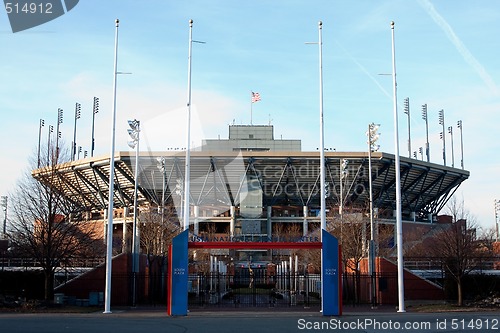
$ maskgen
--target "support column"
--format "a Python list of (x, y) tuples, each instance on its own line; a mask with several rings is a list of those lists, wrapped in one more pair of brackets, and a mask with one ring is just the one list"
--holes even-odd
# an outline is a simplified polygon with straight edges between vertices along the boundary
[(194, 235), (198, 235), (199, 233), (199, 207), (200, 206), (196, 205), (194, 207), (194, 224), (193, 229)]
[(272, 206), (267, 206), (267, 234), (268, 238), (272, 238), (272, 223), (271, 219), (272, 213)]
[(235, 222), (235, 206), (230, 206), (230, 218), (231, 216), (230, 223), (230, 236), (232, 237), (234, 236)]
[(303, 236), (306, 236), (308, 233), (308, 219), (307, 221), (308, 213), (308, 206), (303, 206)]

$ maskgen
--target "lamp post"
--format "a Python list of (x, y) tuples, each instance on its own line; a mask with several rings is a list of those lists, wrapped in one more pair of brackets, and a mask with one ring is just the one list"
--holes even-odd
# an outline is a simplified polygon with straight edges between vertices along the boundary
[(464, 169), (463, 149), (463, 127), (462, 120), (460, 120), (457, 122), (457, 126), (460, 130), (460, 134), (461, 150), (461, 168)]
[(7, 217), (7, 216), (8, 196), (1, 196), (0, 204), (1, 204), (3, 212), (4, 212), (3, 229), (3, 239), (7, 239), (6, 227)]
[(110, 308), (111, 300), (111, 282), (112, 266), (113, 230), (114, 184), (114, 171), (115, 137), (116, 109), (116, 97), (117, 73), (118, 36), (119, 20), (116, 18), (115, 25), (115, 36), (113, 82), (113, 101), (111, 125), (111, 137), (110, 160), (109, 187), (108, 202), (108, 215), (107, 220), (108, 224), (107, 229), (107, 241), (106, 264), (105, 300), (105, 309), (103, 313), (107, 314), (111, 312)]
[(423, 104), (425, 105), (422, 105), (422, 118), (425, 122), (426, 126), (426, 146), (425, 146), (427, 162), (430, 162), (430, 155), (429, 136), (428, 122), (427, 111), (427, 104)]
[(410, 159), (411, 157), (411, 139), (410, 120), (410, 112), (409, 99), (408, 97), (404, 99), (404, 113), (407, 114), (408, 130), (408, 155)]
[(132, 269), (133, 281), (132, 302), (132, 306), (136, 306), (136, 275), (139, 271), (138, 263), (139, 263), (138, 257), (139, 249), (139, 241), (137, 224), (138, 208), (137, 200), (138, 196), (138, 179), (139, 157), (140, 121), (134, 119), (133, 121), (128, 121), (129, 126), (128, 133), (132, 140), (128, 142), (129, 147), (133, 149), (135, 148), (135, 161), (134, 184), (134, 209), (133, 224), (132, 247)]
[(394, 126), (395, 157), (395, 177), (396, 199), (396, 218), (397, 240), (397, 253), (398, 275), (398, 312), (405, 312), (404, 297), (404, 276), (403, 253), (402, 215), (401, 208), (401, 191), (400, 168), (399, 143), (398, 126), (397, 103), (397, 92), (396, 73), (395, 50), (394, 23), (392, 20), (391, 24), (392, 46), (392, 62), (393, 92)]
[(95, 147), (94, 130), (95, 128), (95, 116), (99, 111), (99, 99), (98, 97), (94, 97), (93, 102), (93, 107), (92, 122), (92, 126), (91, 145), (91, 157), (93, 157), (93, 155)]
[(371, 153), (378, 150), (379, 146), (375, 144), (379, 137), (377, 132), (380, 125), (376, 125), (373, 123), (369, 124), (367, 133), (368, 139), (368, 151), (369, 173), (369, 203), (370, 231), (369, 260), (369, 273), (371, 277), (371, 289), (372, 307), (375, 307), (377, 303), (376, 298), (376, 293), (375, 276), (376, 272), (375, 263), (376, 252), (375, 237), (376, 239), (375, 233), (379, 231), (375, 228), (373, 214), (373, 197), (372, 178), (372, 174)]
[(74, 134), (72, 150), (72, 159), (74, 162), (77, 152), (76, 136), (77, 126), (77, 120), (80, 119), (81, 115), (81, 104), (76, 102), (75, 107), (74, 127)]
[(40, 153), (41, 139), (42, 127), (44, 127), (44, 120), (42, 119), (40, 119), (39, 128), (39, 134), (38, 147), (38, 151), (37, 166), (39, 169), (40, 165)]
[(453, 134), (453, 128), (454, 127), (450, 126), (448, 128), (448, 133), (450, 134), (451, 138), (451, 149), (452, 157), (451, 166), (454, 167), (454, 151)]
[(442, 131), (440, 134), (440, 138), (442, 139), (443, 143), (443, 158), (444, 166), (446, 166), (446, 153), (445, 126), (445, 122), (444, 111), (443, 109), (439, 111), (439, 124), (442, 125)]

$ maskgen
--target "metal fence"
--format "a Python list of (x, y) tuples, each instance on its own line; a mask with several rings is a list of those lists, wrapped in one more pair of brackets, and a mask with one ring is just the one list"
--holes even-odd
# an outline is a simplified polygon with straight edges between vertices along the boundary
[(197, 273), (189, 276), (188, 304), (192, 308), (221, 307), (227, 308), (254, 307), (312, 307), (320, 305), (320, 278), (319, 274), (303, 275), (286, 274), (278, 275), (269, 275), (264, 271), (255, 271), (254, 275), (244, 274)]

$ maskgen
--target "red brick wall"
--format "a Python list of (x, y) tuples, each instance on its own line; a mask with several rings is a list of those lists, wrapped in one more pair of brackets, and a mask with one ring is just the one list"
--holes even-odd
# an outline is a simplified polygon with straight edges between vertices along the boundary
[[(397, 264), (379, 256), (376, 260), (376, 268), (377, 276), (376, 280), (377, 290), (377, 302), (380, 304), (398, 304), (398, 291)], [(404, 292), (405, 300), (444, 300), (444, 290), (438, 286), (414, 274), (407, 270), (405, 270), (403, 275), (404, 279)], [(360, 264), (361, 274), (368, 274), (368, 259), (363, 259)], [(367, 282), (362, 288), (362, 294), (369, 295), (370, 286), (368, 280), (364, 280)]]
[[(111, 295), (111, 305), (118, 306), (129, 305), (130, 301), (131, 283), (132, 258), (130, 254), (123, 253), (112, 259), (112, 272)], [(103, 264), (88, 272), (83, 274), (64, 285), (56, 289), (54, 293), (64, 293), (65, 296), (72, 296), (78, 299), (88, 299), (90, 292), (105, 292), (105, 284), (106, 266)], [(140, 257), (140, 271), (145, 272), (145, 257)]]

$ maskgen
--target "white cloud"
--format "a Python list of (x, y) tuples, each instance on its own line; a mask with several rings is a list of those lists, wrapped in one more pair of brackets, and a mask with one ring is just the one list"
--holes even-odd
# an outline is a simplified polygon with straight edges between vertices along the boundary
[(478, 74), (484, 82), (491, 90), (494, 94), (498, 96), (499, 92), (495, 83), (492, 77), (488, 73), (484, 67), (472, 54), (460, 39), (455, 33), (453, 29), (448, 23), (436, 10), (432, 3), (428, 0), (419, 0), (419, 4), (423, 7), (434, 21), (445, 33), (447, 37), (452, 43), (464, 59)]

